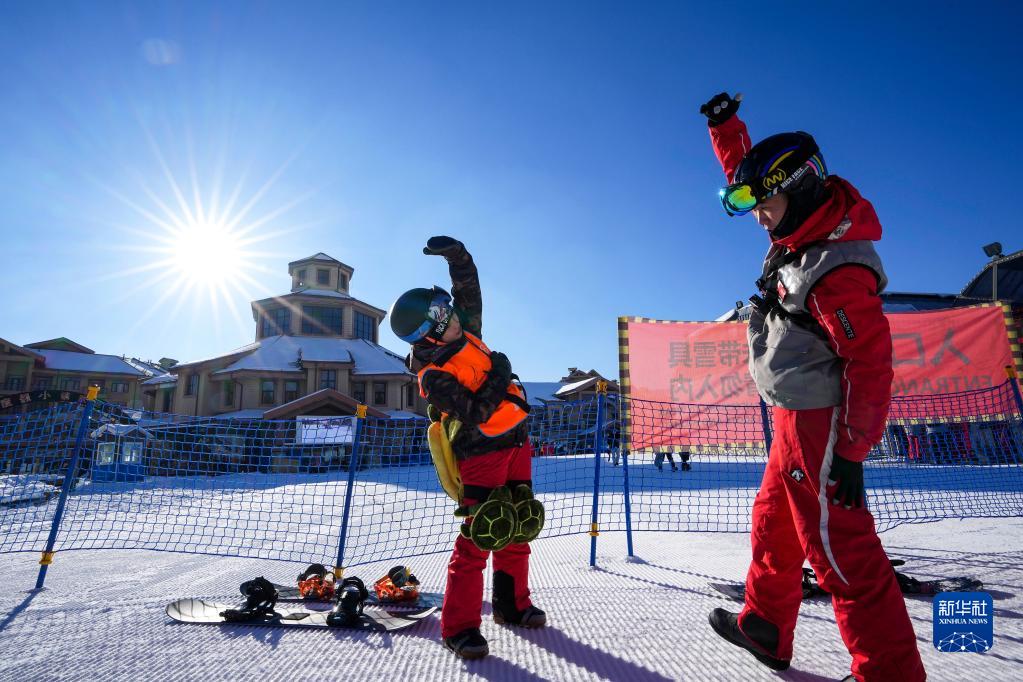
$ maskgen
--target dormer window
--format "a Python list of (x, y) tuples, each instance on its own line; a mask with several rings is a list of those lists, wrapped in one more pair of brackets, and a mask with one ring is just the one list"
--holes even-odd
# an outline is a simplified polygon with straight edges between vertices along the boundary
[(338, 278), (338, 288), (341, 290), (347, 290), (348, 284), (347, 276), (339, 273)]
[(306, 269), (299, 269), (297, 272), (297, 279), (299, 285), (304, 285), (306, 280)]
[(327, 269), (317, 269), (317, 285), (329, 285), (330, 281), (330, 271)]

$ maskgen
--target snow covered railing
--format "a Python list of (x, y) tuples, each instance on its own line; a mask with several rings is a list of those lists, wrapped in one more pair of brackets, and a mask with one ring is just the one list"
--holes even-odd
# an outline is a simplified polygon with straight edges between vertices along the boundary
[[(85, 404), (65, 404), (0, 420), (0, 553), (112, 549), (138, 549), (346, 565), (413, 557), (447, 550), (459, 524), (433, 470), (422, 420), (339, 417), (294, 420), (224, 419), (151, 413), (95, 402), (90, 413)], [(758, 405), (720, 407), (632, 400), (601, 394), (590, 400), (547, 404), (532, 411), (529, 424), (534, 450), (533, 485), (547, 512), (543, 537), (590, 533), (594, 544), (600, 532), (621, 531), (633, 530), (749, 532), (751, 503), (760, 483), (771, 435), (769, 415)], [(881, 531), (902, 523), (952, 518), (1023, 515), (1023, 423), (1012, 383), (990, 389), (922, 398), (895, 398), (883, 442), (873, 450), (866, 466), (870, 508)], [(81, 434), (78, 464), (71, 464)]]

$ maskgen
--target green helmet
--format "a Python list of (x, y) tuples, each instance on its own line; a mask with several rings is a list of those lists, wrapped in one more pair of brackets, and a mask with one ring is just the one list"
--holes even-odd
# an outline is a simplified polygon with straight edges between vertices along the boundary
[(439, 341), (447, 329), (454, 313), (450, 293), (434, 285), (432, 289), (418, 288), (409, 290), (400, 296), (391, 307), (389, 314), (392, 331), (401, 339), (411, 344), (417, 343), (425, 339)]

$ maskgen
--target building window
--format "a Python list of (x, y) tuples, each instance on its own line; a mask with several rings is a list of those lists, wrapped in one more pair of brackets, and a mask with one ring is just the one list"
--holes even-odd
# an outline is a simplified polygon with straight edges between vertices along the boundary
[(274, 403), (275, 385), (275, 381), (271, 380), (262, 380), (260, 383), (260, 388), (261, 404), (270, 404)]
[(284, 401), (287, 403), (296, 400), (299, 396), (299, 382), (296, 380), (286, 380), (284, 386)]
[(327, 388), (336, 390), (337, 386), (337, 370), (320, 370), (320, 388), (325, 389)]
[(80, 378), (75, 378), (65, 377), (60, 380), (60, 390), (80, 391), (81, 382)]
[(38, 377), (39, 376), (33, 378), (32, 386), (32, 390), (39, 391), (49, 390), (51, 388), (53, 377), (46, 376)]
[(385, 405), (387, 399), (386, 382), (373, 382), (373, 387), (374, 405)]
[(189, 396), (197, 394), (199, 383), (199, 374), (192, 374), (187, 377), (185, 391), (185, 395)]
[(330, 271), (327, 269), (317, 269), (317, 283), (320, 285), (329, 285), (330, 279)]
[(161, 392), (163, 393), (162, 407), (162, 411), (166, 413), (171, 411), (173, 389), (165, 389)]
[(347, 290), (348, 284), (347, 276), (343, 274), (339, 273), (338, 278), (338, 288), (340, 289)]
[(224, 406), (233, 406), (235, 398), (235, 385), (233, 380), (230, 380), (223, 383), (223, 390)]
[[(119, 381), (113, 381), (111, 384), (111, 393), (128, 393), (128, 386), (127, 382)], [(102, 386), (102, 382), (100, 385)]]
[(260, 336), (263, 337), (287, 334), (290, 330), (290, 310), (285, 307), (279, 307), (264, 312), (261, 321)]
[(108, 466), (113, 464), (116, 454), (116, 444), (112, 442), (98, 443), (95, 458), (95, 464), (102, 466)]
[(306, 273), (306, 269), (301, 269), (297, 271), (298, 285), (304, 285), (305, 283)]
[(335, 307), (311, 306), (303, 306), (302, 334), (316, 335), (342, 334), (342, 309)]
[(359, 404), (366, 404), (366, 382), (352, 382), (352, 396)]
[(415, 390), (416, 384), (412, 383), (408, 383), (406, 387), (406, 406), (410, 407), (414, 406), (415, 402)]
[(123, 442), (121, 446), (122, 451), (121, 458), (121, 462), (127, 464), (136, 464), (141, 462), (142, 458), (142, 450), (143, 444), (140, 442), (128, 441), (130, 442)]
[(25, 386), (25, 377), (21, 376), (7, 376), (5, 387), (8, 390), (16, 391), (23, 390)]
[(354, 316), (354, 333), (355, 337), (367, 340), (372, 342), (376, 342), (376, 326), (374, 318), (361, 312), (355, 311)]

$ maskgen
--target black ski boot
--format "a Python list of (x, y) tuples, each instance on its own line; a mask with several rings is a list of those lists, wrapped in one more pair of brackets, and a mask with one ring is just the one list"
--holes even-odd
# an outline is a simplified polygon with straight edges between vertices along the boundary
[(726, 640), (749, 651), (761, 662), (773, 670), (780, 671), (788, 669), (790, 665), (790, 660), (777, 658), (769, 653), (777, 650), (778, 640), (777, 627), (753, 613), (748, 614), (745, 623), (745, 631), (739, 627), (737, 620), (739, 615), (717, 607), (710, 613), (709, 622), (713, 629)]
[(538, 628), (546, 625), (546, 615), (544, 611), (532, 605), (521, 611), (516, 608), (515, 598), (514, 579), (508, 574), (502, 571), (495, 571), (494, 575), (492, 604), (494, 621), (498, 624), (508, 624), (528, 628)]
[(219, 613), (227, 622), (248, 622), (264, 620), (274, 615), (274, 610), (278, 597), (278, 590), (263, 576), (244, 582), (240, 587), (240, 592), (246, 599), (245, 604), (238, 609), (230, 609)]
[(326, 618), (327, 624), (331, 626), (351, 626), (357, 624), (362, 618), (364, 603), (369, 595), (362, 580), (356, 577), (352, 577), (343, 580), (336, 590), (335, 605)]
[(489, 648), (486, 639), (483, 637), (478, 628), (469, 628), (453, 636), (444, 639), (444, 643), (447, 648), (463, 659), (479, 659), (489, 655)]

